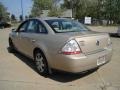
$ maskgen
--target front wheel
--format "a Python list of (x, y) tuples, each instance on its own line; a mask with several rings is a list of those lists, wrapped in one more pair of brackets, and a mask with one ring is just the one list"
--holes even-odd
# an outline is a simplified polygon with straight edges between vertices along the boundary
[(44, 55), (41, 51), (39, 51), (39, 50), (35, 52), (34, 56), (35, 62), (38, 72), (42, 75), (47, 75), (48, 73), (48, 66), (47, 61)]
[(11, 39), (9, 39), (9, 52), (11, 53), (15, 52), (15, 48), (13, 43)]
[(119, 36), (117, 37), (120, 37), (120, 33), (116, 34)]

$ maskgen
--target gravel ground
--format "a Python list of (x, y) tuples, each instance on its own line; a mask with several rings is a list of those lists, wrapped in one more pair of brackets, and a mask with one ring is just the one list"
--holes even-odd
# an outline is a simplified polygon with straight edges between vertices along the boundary
[[(111, 61), (107, 64), (103, 66), (99, 69), (94, 71), (95, 72), (91, 72), (79, 74), (71, 74), (59, 72), (55, 72), (54, 75), (46, 77), (44, 77), (38, 74), (34, 66), (34, 62), (23, 56), (19, 54), (20, 53), (14, 54), (8, 53), (8, 49), (7, 51), (8, 45), (8, 35), (10, 31), (10, 28), (6, 28), (8, 29), (0, 30), (0, 90), (42, 90), (84, 90), (120, 90), (120, 38), (116, 37), (111, 37), (111, 38), (113, 45), (113, 56)], [(108, 32), (113, 32), (118, 29), (116, 28), (118, 27), (89, 27), (93, 30)]]

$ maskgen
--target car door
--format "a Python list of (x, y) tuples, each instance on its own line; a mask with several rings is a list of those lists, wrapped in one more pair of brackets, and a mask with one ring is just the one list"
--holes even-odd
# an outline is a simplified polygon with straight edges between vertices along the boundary
[[(34, 40), (32, 41), (31, 35), (32, 36), (34, 34), (36, 33), (37, 28), (36, 28), (36, 23), (35, 23), (35, 20), (29, 20), (26, 29), (24, 32), (19, 32), (19, 37), (20, 37), (19, 44), (20, 46), (19, 46), (20, 50), (23, 53), (26, 55), (30, 56), (30, 54), (29, 53), (31, 53), (30, 51), (31, 51), (31, 49), (33, 49), (34, 48), (34, 45), (33, 45)], [(29, 53), (28, 52), (29, 52)]]
[(17, 50), (21, 52), (22, 52), (22, 46), (23, 48), (22, 39), (22, 33), (24, 33), (26, 31), (28, 23), (30, 22), (26, 21), (24, 22), (20, 25), (16, 31), (17, 32), (14, 32), (13, 36), (12, 34), (14, 44)]
[(22, 49), (25, 54), (31, 57), (33, 56), (33, 51), (36, 46), (36, 42), (41, 36), (41, 34), (43, 34), (47, 33), (47, 31), (45, 27), (43, 25), (39, 20), (30, 20), (25, 33), (22, 33), (22, 40), (23, 38), (22, 43), (23, 43), (22, 47), (23, 45)]

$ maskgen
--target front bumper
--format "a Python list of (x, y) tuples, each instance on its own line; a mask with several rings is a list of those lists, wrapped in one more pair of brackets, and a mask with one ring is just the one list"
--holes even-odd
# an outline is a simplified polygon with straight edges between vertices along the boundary
[[(53, 66), (52, 68), (68, 72), (76, 73), (84, 71), (95, 68), (96, 67), (98, 67), (110, 61), (111, 59), (112, 53), (112, 49), (109, 49), (105, 50), (101, 52), (89, 55), (79, 54), (81, 55), (64, 55), (60, 54), (56, 55), (53, 62)], [(101, 56), (105, 56), (105, 62), (99, 65), (97, 65), (97, 61), (99, 57), (103, 57)]]

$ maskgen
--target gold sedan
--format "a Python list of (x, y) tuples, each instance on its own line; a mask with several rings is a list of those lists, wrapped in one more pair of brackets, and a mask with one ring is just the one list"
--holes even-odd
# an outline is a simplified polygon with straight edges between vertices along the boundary
[(63, 18), (40, 18), (36, 19), (30, 19), (23, 22), (17, 29), (12, 31), (9, 36), (9, 41), (10, 51), (12, 52), (16, 50), (20, 52), (28, 57), (33, 59), (40, 74), (44, 75), (50, 73), (52, 68), (53, 69), (61, 70), (63, 71), (75, 73), (84, 71), (98, 67), (110, 61), (112, 54), (112, 46), (109, 35), (105, 33), (100, 33), (92, 31), (85, 27), (85, 26), (74, 20), (67, 19)]

